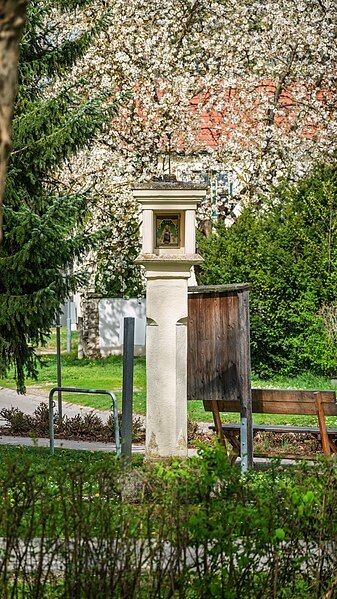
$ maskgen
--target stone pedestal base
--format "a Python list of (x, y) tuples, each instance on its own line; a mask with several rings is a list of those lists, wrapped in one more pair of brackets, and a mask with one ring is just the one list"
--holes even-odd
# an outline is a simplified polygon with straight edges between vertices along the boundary
[(146, 304), (147, 308), (147, 332), (146, 347), (147, 369), (147, 408), (146, 431), (146, 454), (148, 458), (171, 456), (187, 457), (187, 350), (188, 282), (191, 266), (201, 261), (199, 256), (193, 255), (175, 260), (170, 257), (159, 257), (141, 256), (136, 260), (146, 266), (147, 288)]

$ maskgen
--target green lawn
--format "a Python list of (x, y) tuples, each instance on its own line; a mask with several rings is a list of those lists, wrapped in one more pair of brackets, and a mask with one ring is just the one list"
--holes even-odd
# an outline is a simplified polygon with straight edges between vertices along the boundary
[[(51, 333), (50, 337), (44, 346), (38, 348), (38, 353), (56, 353), (56, 330)], [(66, 352), (67, 346), (67, 332), (65, 328), (61, 326), (60, 334), (60, 338), (61, 352)], [(78, 338), (77, 331), (72, 331), (71, 338), (72, 349), (77, 350), (77, 340)]]
[[(50, 477), (54, 473), (56, 468), (62, 469), (71, 465), (77, 466), (82, 463), (90, 465), (94, 463), (108, 465), (110, 462), (115, 465), (116, 459), (115, 454), (110, 452), (90, 451), (63, 449), (55, 448), (55, 453), (52, 455), (49, 448), (41, 447), (11, 446), (13, 445), (0, 445), (0, 474), (4, 471), (6, 464), (10, 460), (19, 463), (24, 463), (27, 459), (31, 472), (38, 477), (45, 478), (44, 468), (49, 467)], [(132, 465), (137, 467), (142, 464), (144, 460), (144, 456), (137, 454), (132, 456)]]
[[(121, 400), (122, 380), (122, 358), (118, 356), (112, 356), (98, 360), (78, 359), (75, 351), (70, 354), (62, 353), (62, 385), (81, 388), (105, 389), (114, 391), (118, 399)], [(27, 391), (32, 386), (46, 392), (46, 397), (49, 390), (56, 385), (57, 376), (56, 371), (57, 363), (55, 354), (42, 355), (44, 365), (40, 368), (37, 382), (27, 378)], [(137, 357), (134, 364), (134, 412), (145, 414), (145, 358)], [(64, 394), (63, 399), (76, 403), (101, 409), (110, 409), (110, 400), (108, 396)], [(15, 382), (13, 378), (1, 379), (1, 385), (6, 387), (15, 388)]]
[[(122, 376), (122, 356), (112, 356), (98, 360), (78, 359), (75, 347), (71, 354), (62, 353), (62, 385), (84, 388), (106, 389), (114, 391), (121, 404)], [(269, 387), (311, 389), (336, 389), (327, 378), (316, 376), (309, 373), (305, 373), (293, 378), (280, 376), (276, 376), (268, 380), (262, 380), (253, 375), (252, 382), (254, 387)], [(27, 380), (27, 390), (37, 388), (46, 394), (46, 399), (49, 390), (56, 385), (56, 354), (49, 353), (41, 357), (45, 365), (39, 369), (38, 381)], [(146, 372), (145, 357), (136, 357), (134, 365), (134, 413), (145, 414), (146, 400)], [(274, 424), (316, 424), (316, 417), (310, 417), (279, 415), (256, 415), (253, 420), (257, 423)], [(110, 399), (106, 396), (82, 395), (64, 395), (64, 399), (76, 403), (100, 409), (110, 409)], [(204, 411), (202, 402), (196, 401), (191, 401), (188, 406), (190, 419), (200, 421), (212, 421), (212, 415)], [(14, 378), (0, 379), (0, 386), (15, 388)], [(223, 421), (228, 422), (238, 421), (238, 414), (223, 414)], [(55, 335), (53, 335), (47, 350), (52, 353), (55, 344)], [(327, 419), (330, 426), (337, 426), (337, 418), (332, 417)], [(62, 331), (62, 347), (65, 348), (65, 331)]]

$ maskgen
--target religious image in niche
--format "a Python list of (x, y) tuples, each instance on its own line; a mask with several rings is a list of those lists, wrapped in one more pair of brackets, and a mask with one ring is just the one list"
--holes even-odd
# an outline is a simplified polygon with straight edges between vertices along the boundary
[(179, 247), (180, 239), (180, 219), (179, 215), (156, 215), (156, 248), (175, 247)]

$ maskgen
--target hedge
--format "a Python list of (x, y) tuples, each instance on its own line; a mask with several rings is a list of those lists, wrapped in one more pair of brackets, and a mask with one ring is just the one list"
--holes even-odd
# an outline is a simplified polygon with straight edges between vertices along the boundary
[(252, 367), (259, 376), (268, 376), (274, 373), (292, 375), (307, 370), (320, 374), (333, 376), (337, 371), (337, 329), (334, 335), (329, 334), (321, 314), (322, 309), (336, 311), (337, 289), (337, 183), (336, 168), (319, 166), (310, 177), (291, 187), (284, 185), (275, 190), (271, 198), (262, 198), (260, 205), (246, 207), (233, 225), (227, 228), (221, 221), (208, 239), (199, 236), (199, 248), (205, 260), (198, 277), (201, 284), (250, 283)]
[(22, 598), (96, 598), (202, 598), (207, 597), (281, 599), (321, 597), (336, 585), (337, 543), (337, 473), (333, 463), (325, 460), (313, 467), (303, 465), (284, 471), (276, 462), (269, 471), (242, 476), (239, 469), (230, 466), (220, 447), (202, 447), (197, 457), (185, 462), (174, 460), (169, 463), (133, 466), (121, 463), (112, 456), (76, 458), (61, 450), (52, 459), (33, 452), (13, 451), (4, 455), (0, 467), (2, 498), (0, 505), (0, 596)]

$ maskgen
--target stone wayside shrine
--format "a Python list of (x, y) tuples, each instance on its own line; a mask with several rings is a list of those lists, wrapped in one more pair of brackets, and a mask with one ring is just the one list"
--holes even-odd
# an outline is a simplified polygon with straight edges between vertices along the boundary
[(198, 204), (206, 193), (206, 187), (198, 184), (171, 181), (154, 181), (136, 186), (133, 191), (134, 196), (142, 205), (142, 251), (135, 261), (144, 266), (147, 283), (146, 299), (147, 309), (147, 338), (146, 342), (147, 384), (146, 457), (167, 456), (187, 456), (187, 345), (188, 281), (193, 266), (202, 263), (202, 258), (196, 253), (195, 242), (195, 212)]

